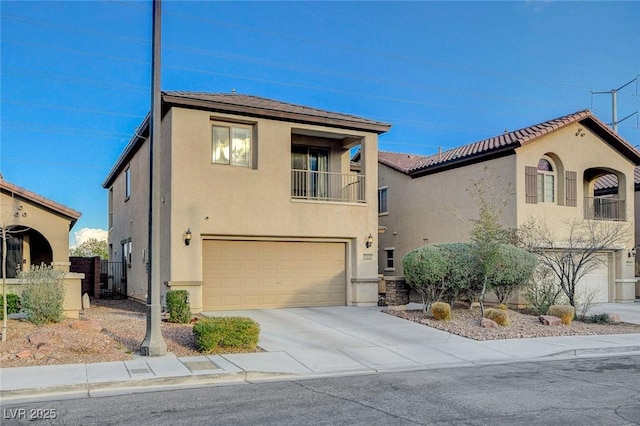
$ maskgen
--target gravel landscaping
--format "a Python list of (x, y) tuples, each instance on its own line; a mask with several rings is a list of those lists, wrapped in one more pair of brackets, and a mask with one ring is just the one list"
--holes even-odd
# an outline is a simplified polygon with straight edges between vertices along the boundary
[(388, 314), (458, 335), (476, 340), (485, 340), (531, 338), (561, 336), (600, 335), (617, 334), (640, 333), (640, 325), (624, 323), (610, 324), (597, 324), (578, 321), (573, 321), (570, 325), (546, 326), (541, 323), (538, 316), (530, 315), (509, 309), (508, 313), (511, 325), (495, 329), (489, 328), (482, 328), (479, 324), (481, 316), (479, 307), (470, 310), (466, 308), (452, 309), (452, 317), (450, 321), (439, 321), (434, 319), (429, 315), (425, 315), (422, 310), (385, 310)]

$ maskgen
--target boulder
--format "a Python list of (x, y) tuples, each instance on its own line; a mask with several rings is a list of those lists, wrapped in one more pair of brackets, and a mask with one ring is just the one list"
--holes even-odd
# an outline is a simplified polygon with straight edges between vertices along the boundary
[(546, 315), (541, 315), (539, 318), (540, 322), (545, 325), (550, 326), (557, 326), (562, 324), (562, 322), (560, 318), (554, 316)]
[(90, 298), (88, 294), (86, 293), (84, 293), (82, 297), (82, 309), (84, 310), (88, 310), (90, 307)]
[(32, 344), (39, 347), (48, 343), (52, 340), (55, 334), (53, 330), (43, 330), (34, 333), (27, 336), (27, 340)]
[(32, 352), (30, 350), (26, 349), (24, 349), (16, 354), (16, 356), (20, 359), (30, 358), (32, 356)]
[(608, 315), (610, 323), (619, 323), (621, 322), (619, 314), (615, 313), (609, 313)]
[(495, 329), (499, 328), (499, 326), (494, 320), (487, 318), (482, 318), (482, 322), (481, 324), (483, 328), (495, 328)]
[(70, 326), (73, 329), (89, 331), (101, 332), (104, 328), (101, 323), (95, 320), (80, 320), (72, 323)]

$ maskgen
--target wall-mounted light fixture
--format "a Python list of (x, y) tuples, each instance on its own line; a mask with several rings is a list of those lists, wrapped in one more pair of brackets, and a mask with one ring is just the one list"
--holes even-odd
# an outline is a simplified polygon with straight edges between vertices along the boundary
[(366, 248), (371, 248), (373, 244), (373, 237), (371, 233), (370, 233), (366, 239), (365, 244)]
[(192, 234), (190, 230), (190, 228), (188, 228), (184, 235), (184, 242), (186, 246), (190, 245), (190, 243), (192, 238)]
[(636, 247), (631, 248), (628, 252), (628, 256), (629, 258), (634, 257), (635, 257), (636, 253)]

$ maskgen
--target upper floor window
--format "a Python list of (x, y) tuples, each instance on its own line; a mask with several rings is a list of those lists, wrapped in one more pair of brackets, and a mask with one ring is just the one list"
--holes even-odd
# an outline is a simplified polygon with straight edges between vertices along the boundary
[(387, 199), (388, 191), (388, 187), (383, 187), (378, 189), (378, 212), (379, 214), (383, 214), (388, 213), (388, 206)]
[(537, 167), (537, 202), (554, 203), (555, 201), (555, 172), (552, 163), (548, 160), (544, 158), (539, 160)]
[(212, 136), (212, 162), (218, 164), (222, 164), (245, 167), (251, 167), (252, 130), (251, 126), (234, 125), (235, 126), (213, 125)]
[(125, 171), (125, 200), (130, 198), (131, 192), (131, 178), (130, 167), (127, 167)]

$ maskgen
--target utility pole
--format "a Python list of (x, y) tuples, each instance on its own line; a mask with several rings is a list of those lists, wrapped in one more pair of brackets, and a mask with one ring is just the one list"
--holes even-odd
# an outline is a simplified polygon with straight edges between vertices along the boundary
[(591, 91), (592, 95), (597, 94), (611, 94), (612, 98), (612, 120), (611, 125), (614, 132), (617, 132), (618, 124), (638, 113), (638, 111), (631, 114), (620, 120), (617, 119), (617, 94), (618, 92), (632, 83), (636, 82), (636, 96), (638, 93), (637, 86), (638, 79), (640, 76), (635, 76), (637, 77), (616, 89), (613, 89), (609, 91), (599, 92), (592, 92)]
[(158, 148), (161, 141), (161, 41), (161, 0), (153, 0), (152, 50), (151, 95), (151, 114), (149, 134), (149, 206), (147, 275), (148, 276), (147, 317), (146, 336), (140, 347), (141, 356), (161, 356), (166, 354), (167, 347), (161, 332), (161, 309), (160, 266), (155, 258), (159, 252), (160, 196), (160, 183), (159, 174), (161, 170), (157, 153), (161, 152)]

